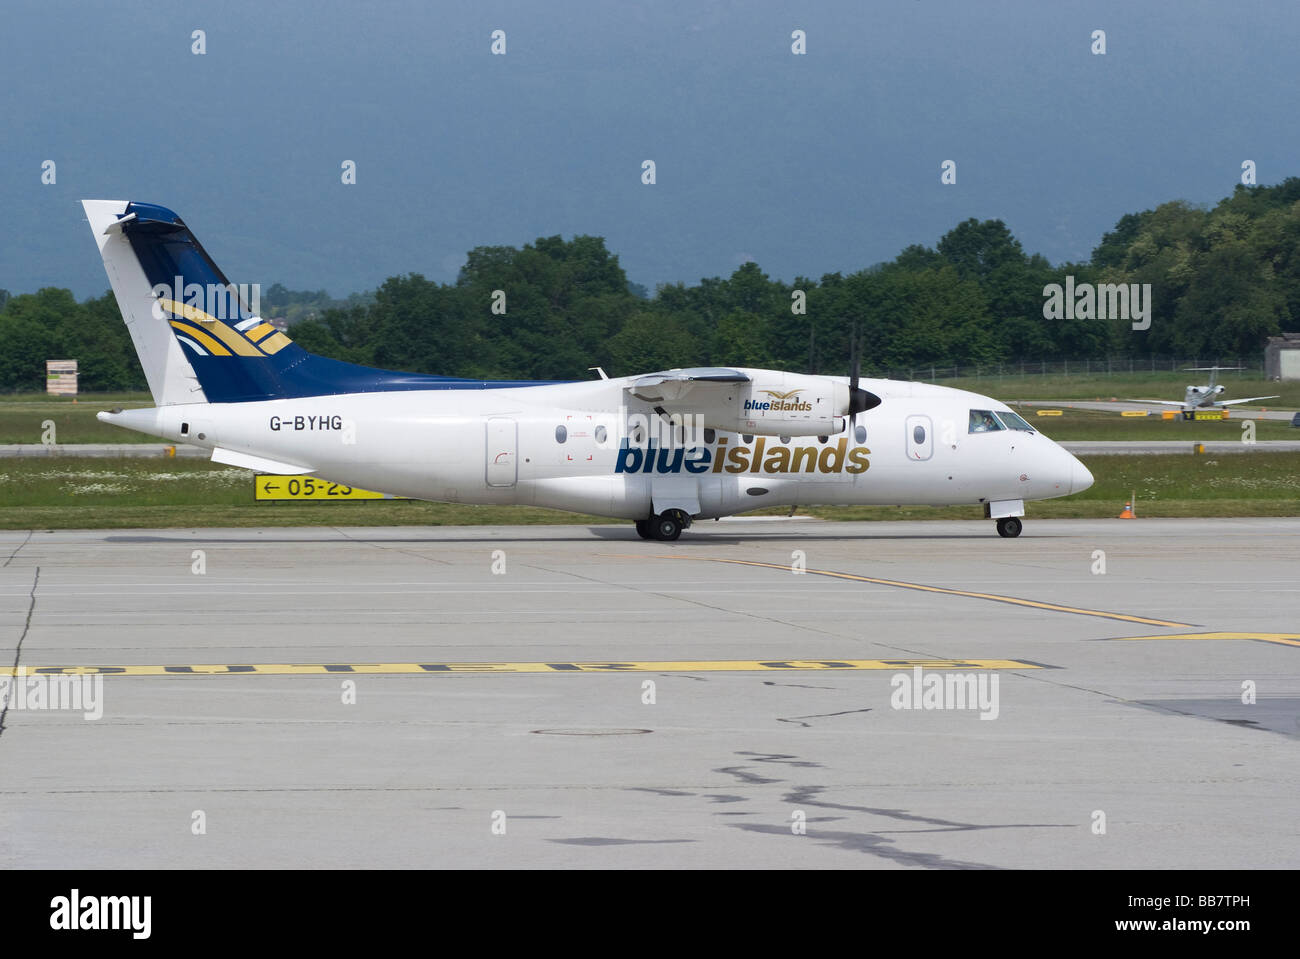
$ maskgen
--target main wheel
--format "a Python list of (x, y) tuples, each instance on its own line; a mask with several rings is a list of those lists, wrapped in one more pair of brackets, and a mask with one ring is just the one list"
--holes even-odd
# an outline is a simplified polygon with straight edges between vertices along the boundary
[(1022, 531), (1023, 525), (1020, 519), (1016, 517), (1007, 517), (997, 520), (997, 531), (1000, 536), (1006, 538), (1011, 538), (1018, 537)]
[(650, 522), (652, 526), (654, 538), (663, 541), (676, 541), (682, 532), (683, 526), (679, 518), (672, 511), (652, 518)]
[(649, 518), (635, 521), (635, 527), (638, 534), (642, 539), (652, 539), (656, 537)]

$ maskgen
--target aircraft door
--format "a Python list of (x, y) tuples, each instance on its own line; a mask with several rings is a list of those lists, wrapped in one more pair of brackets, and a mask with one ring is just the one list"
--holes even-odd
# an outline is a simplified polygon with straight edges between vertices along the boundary
[(934, 436), (931, 418), (926, 415), (914, 414), (908, 416), (906, 420), (906, 446), (908, 459), (914, 461), (922, 461), (929, 460), (933, 453)]
[(507, 418), (489, 418), (486, 424), (486, 484), (491, 487), (512, 487), (516, 484), (517, 468), (517, 425), (515, 420)]

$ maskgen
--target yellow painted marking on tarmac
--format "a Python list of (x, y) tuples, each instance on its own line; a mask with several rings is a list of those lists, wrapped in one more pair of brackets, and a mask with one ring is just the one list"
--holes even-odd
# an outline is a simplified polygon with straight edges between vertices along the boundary
[(1113, 637), (1114, 639), (1129, 640), (1251, 640), (1300, 647), (1300, 634), (1259, 632), (1207, 632), (1203, 633), (1169, 634), (1163, 635), (1122, 637)]
[[(57, 666), (19, 667), (25, 676), (52, 675), (188, 676), (197, 675), (322, 675), (483, 673), (736, 672), (807, 670), (896, 670), (920, 667), (931, 669), (1044, 669), (1042, 664), (1016, 660), (992, 659), (953, 659), (845, 660), (821, 660), (575, 662), (421, 663), (183, 665)], [(0, 677), (17, 675), (12, 667), (5, 667), (0, 673)]]
[[(804, 571), (809, 574), (934, 593), (968, 597), (1050, 611), (1097, 617), (1154, 626), (1191, 627), (1195, 625), (1113, 612), (1074, 607), (1002, 595), (884, 579), (834, 571), (813, 569), (809, 568)], [(652, 558), (667, 559), (681, 559), (762, 567), (790, 572), (791, 566), (746, 560), (674, 555), (660, 555)]]

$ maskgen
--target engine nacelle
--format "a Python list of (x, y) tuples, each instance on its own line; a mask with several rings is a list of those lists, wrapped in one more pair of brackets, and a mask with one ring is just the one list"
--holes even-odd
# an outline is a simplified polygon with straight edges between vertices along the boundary
[(849, 411), (850, 393), (848, 385), (825, 377), (773, 372), (765, 372), (740, 388), (728, 403), (701, 411), (706, 426), (726, 431), (764, 435), (809, 436), (834, 434), (844, 430), (844, 414)]
[(882, 403), (880, 398), (866, 390), (832, 378), (774, 371), (701, 368), (689, 370), (673, 370), (638, 378), (626, 388), (633, 398), (649, 405), (657, 414), (680, 427), (705, 428), (737, 433), (782, 436), (820, 436), (843, 432), (846, 416), (870, 410)]

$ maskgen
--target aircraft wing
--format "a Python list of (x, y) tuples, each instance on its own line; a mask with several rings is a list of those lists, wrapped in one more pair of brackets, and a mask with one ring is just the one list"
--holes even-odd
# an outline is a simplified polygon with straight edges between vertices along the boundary
[(1186, 408), (1187, 404), (1182, 401), (1141, 400), (1127, 400), (1127, 402), (1164, 405), (1181, 408)]
[(1225, 401), (1220, 401), (1215, 405), (1223, 406), (1227, 406), (1261, 400), (1276, 398), (1281, 398), (1277, 395), (1272, 396), (1266, 396), (1246, 398), (1236, 399)]
[(654, 373), (636, 378), (627, 389), (635, 397), (646, 402), (658, 404), (677, 401), (689, 392), (696, 391), (697, 395), (708, 394), (726, 387), (721, 384), (749, 383), (752, 379), (749, 375), (734, 369), (720, 368), (692, 368)]

